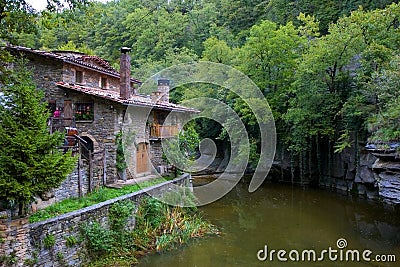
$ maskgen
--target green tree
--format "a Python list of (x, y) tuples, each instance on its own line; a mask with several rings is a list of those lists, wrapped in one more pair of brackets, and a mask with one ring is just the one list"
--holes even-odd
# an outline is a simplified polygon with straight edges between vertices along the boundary
[(218, 40), (216, 37), (210, 37), (203, 43), (204, 47), (204, 52), (203, 50), (202, 56), (203, 60), (211, 61), (214, 62), (219, 63), (226, 64), (230, 65), (233, 57), (232, 54), (232, 49), (227, 45), (225, 41)]
[(328, 30), (331, 23), (336, 23), (339, 18), (350, 15), (351, 12), (357, 10), (361, 5), (366, 10), (373, 10), (378, 8), (382, 8), (394, 2), (398, 3), (398, 1), (386, 0), (344, 0), (340, 1), (332, 0), (316, 0), (300, 1), (290, 0), (292, 1), (284, 0), (272, 0), (267, 3), (263, 18), (271, 20), (279, 24), (285, 24), (290, 21), (295, 21), (295, 18), (301, 13), (312, 15), (320, 22), (320, 32), (324, 35), (328, 34)]
[(94, 55), (94, 52), (84, 44), (80, 47), (76, 47), (78, 46), (72, 41), (70, 41), (66, 44), (58, 47), (58, 50), (65, 51), (74, 51), (83, 53), (87, 55)]
[[(36, 23), (37, 11), (33, 9), (31, 5), (25, 0), (21, 0), (5, 1), (4, 0), (0, 2), (0, 39), (12, 40), (12, 33), (18, 33), (25, 32), (29, 33), (36, 30)], [(50, 11), (54, 11), (61, 8), (65, 5), (71, 9), (73, 9), (85, 6), (91, 1), (89, 0), (68, 0), (64, 1), (56, 0), (47, 0), (47, 9)]]
[[(280, 26), (273, 22), (265, 20), (250, 29), (250, 34), (243, 47), (240, 48), (239, 55), (240, 60), (236, 65), (255, 82), (265, 95), (272, 110), (277, 128), (277, 134), (279, 139), (283, 142), (287, 131), (286, 126), (282, 119), (287, 110), (288, 104), (292, 93), (292, 85), (294, 81), (299, 59), (306, 48), (307, 38), (299, 34), (299, 30), (294, 27), (292, 22), (286, 25)], [(237, 100), (234, 107), (246, 123), (248, 130), (254, 133), (253, 138), (261, 140), (256, 134), (258, 130), (257, 124), (253, 115), (247, 110), (249, 110), (243, 101)]]
[(359, 67), (354, 69), (355, 78), (348, 98), (344, 100), (344, 104), (340, 113), (343, 118), (343, 133), (337, 145), (338, 151), (352, 143), (357, 143), (358, 139), (367, 140), (367, 129), (371, 131), (372, 135), (371, 140), (380, 141), (386, 141), (396, 139), (396, 129), (397, 125), (395, 116), (396, 112), (388, 107), (396, 103), (398, 82), (396, 78), (398, 71), (395, 66), (398, 61), (399, 41), (399, 36), (396, 25), (398, 17), (400, 16), (400, 6), (397, 4), (393, 4), (383, 9), (366, 12), (361, 8), (353, 12), (349, 17), (338, 20), (347, 21), (360, 30), (361, 42), (360, 46), (361, 50), (354, 58), (358, 60)]
[(63, 144), (63, 134), (58, 132), (53, 134), (49, 133), (47, 125), (49, 114), (46, 105), (42, 100), (44, 94), (32, 83), (30, 73), (22, 69), (13, 72), (1, 87), (2, 93), (0, 111), (0, 199), (19, 203), (19, 215), (24, 215), (26, 206), (34, 196), (46, 192), (50, 189), (58, 186), (75, 167), (76, 159), (69, 153), (63, 154), (57, 147)]
[(391, 64), (384, 68), (374, 74), (375, 83), (371, 84), (371, 91), (376, 92), (376, 104), (373, 106), (377, 108), (375, 114), (369, 113), (368, 122), (367, 126), (370, 133), (370, 141), (377, 142), (383, 142), (396, 141), (400, 140), (400, 111), (399, 107), (400, 101), (400, 94), (399, 90), (400, 86), (400, 56), (398, 55), (392, 59)]
[(163, 156), (165, 158), (169, 161), (176, 167), (175, 172), (175, 177), (177, 174), (177, 168), (181, 168), (186, 170), (190, 170), (193, 163), (193, 161), (196, 157), (199, 146), (200, 140), (199, 134), (196, 131), (194, 122), (189, 122), (184, 125), (184, 129), (180, 132), (178, 136), (164, 141), (163, 146), (165, 145), (166, 149)]

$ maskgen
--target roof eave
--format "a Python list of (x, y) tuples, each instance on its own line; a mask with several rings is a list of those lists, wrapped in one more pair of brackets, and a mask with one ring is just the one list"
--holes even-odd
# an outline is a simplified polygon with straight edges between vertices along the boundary
[(102, 99), (108, 100), (121, 105), (126, 106), (132, 106), (144, 108), (148, 108), (160, 110), (172, 111), (186, 113), (197, 113), (200, 111), (194, 109), (177, 107), (168, 107), (153, 103), (146, 104), (134, 103), (130, 102), (130, 100), (118, 99), (111, 97), (104, 96), (86, 92), (79, 90), (70, 85), (68, 85), (60, 83), (56, 83), (56, 84), (59, 88), (71, 90), (79, 93), (96, 97)]

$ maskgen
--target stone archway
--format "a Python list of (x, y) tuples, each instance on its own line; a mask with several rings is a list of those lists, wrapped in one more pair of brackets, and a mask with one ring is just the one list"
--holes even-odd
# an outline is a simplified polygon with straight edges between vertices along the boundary
[(93, 153), (94, 151), (94, 143), (92, 139), (87, 136), (82, 136), (81, 138), (85, 141), (80, 145), (82, 145), (81, 150), (82, 156), (87, 159), (89, 159), (89, 153)]
[(80, 137), (87, 142), (85, 145), (86, 146), (92, 151), (90, 152), (95, 152), (95, 153), (100, 151), (100, 147), (99, 144), (93, 136), (89, 134), (85, 133), (80, 133), (79, 136)]

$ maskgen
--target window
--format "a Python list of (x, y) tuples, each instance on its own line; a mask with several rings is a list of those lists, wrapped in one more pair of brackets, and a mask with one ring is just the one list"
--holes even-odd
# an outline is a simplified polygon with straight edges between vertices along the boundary
[(75, 114), (75, 120), (78, 121), (92, 121), (94, 120), (93, 103), (76, 103), (75, 106), (76, 107)]
[(78, 83), (83, 83), (83, 72), (81, 71), (76, 70), (75, 73), (75, 82)]
[(103, 77), (101, 77), (100, 83), (100, 87), (103, 89), (107, 89), (107, 78)]

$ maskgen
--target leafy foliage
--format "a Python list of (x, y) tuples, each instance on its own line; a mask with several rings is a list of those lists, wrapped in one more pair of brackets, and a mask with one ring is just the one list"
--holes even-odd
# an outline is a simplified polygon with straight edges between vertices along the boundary
[[(1, 1), (0, 6), (0, 39), (11, 40), (11, 41), (15, 40), (15, 35), (19, 33), (35, 33), (37, 29), (36, 18), (38, 15), (37, 11), (25, 0), (15, 0), (13, 1)], [(65, 7), (69, 7), (71, 9), (81, 8), (86, 6), (89, 4), (89, 0), (68, 0), (64, 1), (54, 0), (47, 0), (47, 11), (53, 12), (58, 9)]]
[(122, 131), (120, 131), (116, 136), (116, 141), (115, 141), (117, 145), (116, 158), (116, 167), (118, 171), (122, 171), (126, 169), (127, 168), (127, 164), (125, 159), (124, 152), (123, 142), (122, 135)]
[(55, 239), (54, 235), (50, 234), (48, 235), (46, 235), (43, 241), (43, 244), (44, 248), (48, 249), (52, 249), (50, 248), (54, 247), (55, 243)]
[(109, 218), (111, 226), (109, 230), (98, 223), (93, 223), (87, 224), (82, 227), (82, 233), (85, 239), (90, 252), (91, 262), (86, 266), (129, 266), (137, 261), (136, 257), (140, 256), (151, 250), (159, 250), (171, 249), (178, 245), (186, 242), (191, 238), (201, 237), (210, 234), (217, 234), (218, 232), (215, 227), (203, 219), (191, 209), (184, 209), (177, 207), (170, 207), (163, 203), (152, 198), (144, 197), (139, 204), (136, 214), (136, 219), (135, 228), (132, 232), (125, 229), (128, 217), (132, 216), (133, 204), (130, 200), (115, 203), (110, 208)]
[(127, 219), (132, 215), (135, 208), (135, 205), (131, 202), (133, 201), (122, 201), (116, 203), (110, 208), (109, 213), (110, 225), (110, 229), (116, 232), (123, 232)]
[(41, 194), (46, 192), (50, 189), (59, 186), (62, 182), (75, 166), (76, 158), (69, 153), (64, 154), (57, 148), (62, 145), (63, 139), (62, 133), (57, 133), (49, 134), (47, 126), (47, 121), (49, 116), (46, 104), (42, 102), (43, 97), (43, 93), (37, 90), (35, 85), (30, 80), (30, 73), (23, 69), (13, 73), (8, 82), (2, 88), (3, 95), (1, 100), (0, 111), (0, 199), (10, 201), (17, 201), (20, 205), (20, 215), (24, 212), (24, 206), (30, 202), (35, 195)]
[(95, 222), (96, 223), (89, 223), (82, 226), (82, 232), (85, 238), (88, 249), (91, 253), (93, 258), (94, 257), (109, 253), (113, 250), (113, 239), (112, 232), (102, 227), (99, 223)]
[(163, 154), (163, 158), (167, 159), (172, 164), (178, 167), (185, 166), (186, 170), (190, 170), (190, 166), (192, 165), (192, 161), (197, 157), (197, 152), (199, 147), (200, 139), (198, 134), (195, 128), (195, 124), (191, 121), (184, 125), (184, 129), (180, 132), (178, 136), (164, 141), (167, 149)]
[[(230, 65), (242, 71), (252, 79), (263, 92), (272, 109), (276, 124), (279, 144), (283, 150), (288, 150), (297, 161), (304, 161), (306, 153), (310, 159), (325, 157), (332, 158), (331, 152), (336, 148), (340, 151), (356, 143), (353, 139), (383, 141), (398, 139), (396, 106), (398, 95), (398, 71), (395, 67), (398, 62), (400, 38), (398, 32), (400, 12), (398, 1), (347, 0), (343, 1), (326, 0), (294, 1), (279, 0), (269, 1), (254, 0), (158, 1), (121, 0), (94, 4), (85, 9), (55, 13), (42, 14), (38, 19), (37, 34), (12, 30), (15, 41), (49, 49), (66, 48), (90, 51), (109, 60), (114, 66), (118, 66), (119, 48), (123, 46), (133, 47), (132, 68), (134, 75), (143, 80), (162, 69), (175, 64), (206, 60)], [(210, 85), (201, 85), (196, 88), (188, 86), (171, 92), (171, 97), (177, 101), (203, 96), (220, 100), (235, 110), (245, 124), (252, 144), (251, 151), (252, 163), (256, 162), (261, 139), (254, 115), (248, 105), (226, 90)], [(227, 148), (230, 142), (221, 126), (209, 120), (197, 119), (195, 128), (201, 137), (211, 137)], [(323, 155), (318, 150), (322, 146), (329, 151)]]

